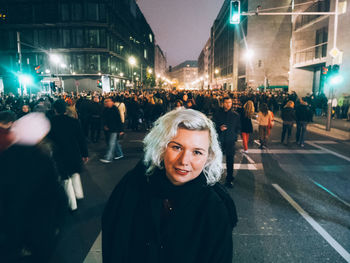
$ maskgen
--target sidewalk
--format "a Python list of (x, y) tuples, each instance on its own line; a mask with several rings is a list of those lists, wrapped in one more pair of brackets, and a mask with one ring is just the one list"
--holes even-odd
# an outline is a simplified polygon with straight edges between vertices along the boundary
[[(308, 131), (309, 131), (325, 136), (331, 137), (335, 139), (342, 140), (350, 140), (350, 122), (346, 121), (347, 120), (339, 119), (331, 120), (331, 129), (330, 131), (326, 131), (326, 126), (327, 118), (323, 116), (314, 116), (313, 118), (313, 122), (309, 123), (307, 127)], [(282, 119), (276, 115), (275, 116), (275, 121), (281, 123), (282, 125)]]

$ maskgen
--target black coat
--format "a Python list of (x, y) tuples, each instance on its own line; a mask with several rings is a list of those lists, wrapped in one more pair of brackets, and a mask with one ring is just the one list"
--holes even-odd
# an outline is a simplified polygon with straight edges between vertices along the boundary
[(119, 111), (117, 107), (113, 105), (111, 108), (105, 108), (102, 115), (103, 125), (107, 127), (108, 128), (108, 132), (117, 132), (119, 133), (123, 131), (123, 124), (122, 124), (120, 115)]
[(295, 110), (293, 108), (289, 107), (284, 107), (282, 110), (281, 119), (282, 117), (283, 122), (287, 122), (291, 123), (295, 122), (296, 118)]
[(245, 113), (244, 109), (241, 109), (240, 113), (241, 127), (241, 132), (248, 133), (252, 133), (253, 131), (253, 127), (251, 118), (248, 118)]
[(232, 262), (232, 230), (237, 221), (235, 206), (232, 200), (222, 187), (217, 184), (213, 186), (207, 186), (205, 178), (203, 174), (182, 186), (173, 186), (166, 177), (164, 170), (158, 170), (147, 180), (144, 167), (141, 162), (134, 169), (124, 176), (113, 192), (104, 211), (102, 219), (102, 247), (104, 263), (140, 263), (195, 263), (200, 262), (205, 263)]
[[(241, 127), (240, 117), (238, 113), (232, 110), (227, 111), (227, 112), (222, 108), (220, 108), (214, 116), (213, 119), (215, 123), (216, 127), (219, 137), (219, 139), (222, 145), (227, 144), (233, 144), (237, 139), (238, 134), (240, 133)], [(219, 130), (221, 125), (225, 125), (227, 126), (227, 130), (223, 131)]]
[(57, 166), (59, 172), (63, 179), (66, 179), (70, 176), (75, 173), (80, 173), (82, 169), (82, 157), (88, 157), (88, 150), (86, 142), (79, 121), (66, 115), (56, 115), (51, 120), (51, 130), (48, 136), (51, 140), (53, 144), (53, 156)]
[(296, 118), (297, 122), (311, 122), (312, 118), (312, 112), (308, 106), (309, 105), (299, 104), (296, 108)]
[(0, 222), (0, 262), (8, 263), (21, 262), (18, 258), (23, 247), (32, 252), (31, 261), (24, 262), (49, 263), (49, 257), (54, 248), (55, 238), (57, 229), (63, 222), (63, 218), (68, 210), (67, 203), (67, 199), (64, 190), (58, 182), (58, 176), (52, 160), (39, 149), (33, 146), (22, 146), (14, 145), (0, 153)]

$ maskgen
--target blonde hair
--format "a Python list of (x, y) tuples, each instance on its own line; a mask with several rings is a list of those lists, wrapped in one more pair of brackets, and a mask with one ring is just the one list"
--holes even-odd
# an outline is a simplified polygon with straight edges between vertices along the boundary
[(204, 167), (203, 172), (209, 185), (213, 185), (220, 180), (222, 172), (222, 152), (218, 141), (218, 137), (213, 122), (202, 113), (192, 109), (180, 109), (178, 110), (173, 110), (162, 116), (155, 122), (153, 127), (144, 140), (144, 164), (148, 167), (146, 173), (147, 176), (151, 175), (156, 168), (163, 168), (164, 155), (168, 144), (171, 139), (175, 137), (179, 128), (198, 131), (207, 130), (209, 131), (209, 152), (207, 161)]
[(244, 107), (245, 116), (249, 118), (250, 118), (254, 115), (255, 111), (254, 103), (250, 100), (249, 100), (244, 104), (243, 109)]

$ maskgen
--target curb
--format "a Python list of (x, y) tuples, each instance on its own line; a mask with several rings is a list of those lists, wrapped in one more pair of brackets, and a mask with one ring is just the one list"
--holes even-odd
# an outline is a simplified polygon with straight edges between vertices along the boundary
[[(334, 128), (331, 128), (331, 131), (326, 131), (324, 126), (320, 124), (309, 123), (307, 127), (307, 129), (308, 131), (316, 133), (322, 135), (334, 138), (335, 139), (346, 141), (346, 140), (350, 140), (350, 132), (348, 132)], [(277, 117), (275, 117), (274, 120), (282, 124), (283, 122), (281, 118)]]

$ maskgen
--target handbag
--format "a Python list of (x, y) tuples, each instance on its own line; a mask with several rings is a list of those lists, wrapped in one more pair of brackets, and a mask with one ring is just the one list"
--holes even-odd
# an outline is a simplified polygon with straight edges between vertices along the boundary
[(83, 199), (84, 197), (84, 195), (81, 181), (80, 174), (78, 173), (74, 173), (71, 178), (72, 183), (76, 199)]
[(63, 181), (63, 186), (65, 191), (68, 198), (68, 204), (69, 208), (73, 211), (77, 209), (77, 203), (75, 194), (71, 178), (70, 178)]

